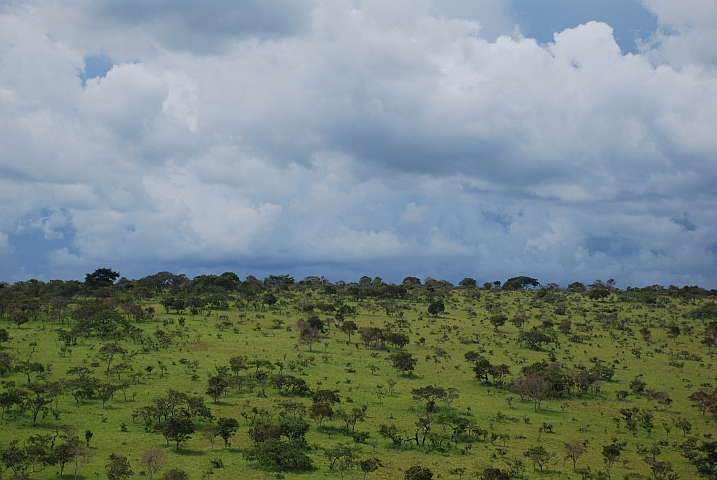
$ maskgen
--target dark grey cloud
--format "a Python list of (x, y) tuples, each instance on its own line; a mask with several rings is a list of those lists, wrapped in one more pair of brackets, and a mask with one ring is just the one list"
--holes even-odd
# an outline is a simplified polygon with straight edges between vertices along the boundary
[(225, 49), (228, 43), (252, 37), (264, 40), (295, 35), (308, 29), (314, 4), (313, 0), (274, 0), (269, 2), (260, 0), (245, 0), (238, 2), (211, 0), (199, 2), (191, 0), (161, 0), (153, 1), (129, 0), (104, 0), (92, 3), (91, 16), (96, 22), (117, 28), (130, 29), (134, 28), (151, 29), (153, 37), (168, 48), (203, 53), (219, 52)]

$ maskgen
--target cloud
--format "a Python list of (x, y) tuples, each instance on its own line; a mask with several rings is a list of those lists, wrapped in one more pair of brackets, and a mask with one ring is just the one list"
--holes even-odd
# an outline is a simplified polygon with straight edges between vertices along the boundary
[(688, 0), (681, 2), (672, 2), (668, 0), (642, 0), (643, 4), (656, 14), (661, 28), (645, 46), (647, 55), (657, 62), (667, 62), (678, 69), (689, 66), (709, 66), (713, 68), (717, 65), (717, 33), (714, 28), (717, 17), (717, 4), (708, 0)]
[[(717, 151), (717, 82), (710, 43), (710, 2), (694, 2), (694, 14), (657, 0), (643, 2), (657, 17), (661, 29), (635, 53), (623, 53), (609, 24), (591, 21), (556, 32), (551, 42), (540, 43), (512, 28), (508, 3), (489, 2), (474, 11), (461, 2), (358, 1), (244, 2), (240, 5), (182, 2), (79, 2), (69, 6), (39, 0), (31, 4), (7, 3), (0, 11), (0, 245), (0, 263), (9, 280), (55, 276), (80, 278), (95, 265), (109, 266), (135, 277), (166, 270), (200, 273), (229, 270), (260, 276), (268, 273), (316, 274), (351, 280), (365, 274), (396, 281), (411, 275), (490, 281), (523, 274), (558, 283), (615, 278), (621, 286), (660, 283), (715, 285)], [(97, 71), (95, 60), (107, 60)]]

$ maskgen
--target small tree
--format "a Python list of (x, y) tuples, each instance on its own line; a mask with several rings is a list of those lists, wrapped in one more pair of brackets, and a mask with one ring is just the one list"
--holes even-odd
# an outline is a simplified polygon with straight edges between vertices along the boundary
[(161, 469), (163, 462), (164, 453), (161, 449), (153, 448), (146, 451), (141, 458), (140, 464), (144, 469), (149, 477), (149, 480), (152, 480), (155, 473)]
[(161, 477), (161, 480), (189, 480), (189, 475), (184, 471), (178, 468), (173, 469), (168, 471)]
[(608, 477), (610, 476), (610, 472), (613, 464), (617, 461), (621, 454), (621, 446), (614, 443), (612, 444), (603, 446), (602, 453), (603, 460)]
[(551, 460), (555, 455), (549, 452), (541, 445), (532, 448), (524, 452), (524, 456), (530, 458), (533, 463), (534, 471), (536, 471), (536, 465), (539, 466), (541, 473), (543, 469), (543, 466)]
[(127, 353), (125, 349), (115, 343), (107, 343), (100, 348), (98, 352), (98, 357), (107, 363), (106, 371), (109, 372), (114, 359), (115, 355), (119, 354), (123, 354)]
[(213, 398), (214, 403), (218, 403), (219, 398), (226, 392), (229, 387), (229, 383), (226, 378), (222, 375), (218, 375), (209, 377), (207, 389), (205, 393)]
[(236, 419), (232, 418), (227, 418), (221, 417), (218, 421), (217, 428), (217, 432), (220, 437), (224, 440), (224, 449), (228, 448), (229, 444), (229, 439), (235, 434), (239, 427), (239, 423)]
[(107, 383), (99, 386), (97, 390), (97, 394), (101, 401), (104, 408), (106, 402), (112, 398), (114, 394), (118, 389), (118, 387), (112, 384), (107, 384)]
[(390, 355), (393, 365), (393, 367), (400, 371), (403, 376), (407, 372), (411, 372), (414, 370), (418, 360), (414, 358), (412, 354), (404, 352), (398, 352)]
[(303, 320), (299, 320), (296, 324), (299, 331), (299, 342), (303, 344), (308, 344), (311, 352), (313, 344), (319, 341), (323, 338), (319, 329), (313, 327), (307, 322)]
[(442, 300), (436, 300), (429, 305), (428, 309), (428, 313), (433, 316), (437, 316), (445, 312), (445, 306)]
[(375, 471), (379, 468), (383, 466), (381, 460), (376, 457), (372, 457), (359, 461), (359, 467), (363, 473), (363, 478), (365, 479), (368, 473), (371, 473)]
[(357, 331), (358, 330), (358, 326), (354, 321), (350, 320), (346, 321), (344, 321), (341, 325), (340, 330), (348, 336), (348, 341), (352, 340), (351, 339), (351, 335)]
[(565, 459), (570, 459), (573, 464), (573, 471), (576, 472), (576, 463), (580, 457), (586, 452), (586, 448), (584, 443), (578, 440), (572, 440), (564, 444)]
[(162, 434), (168, 443), (172, 441), (176, 443), (176, 450), (179, 450), (181, 444), (190, 438), (195, 429), (191, 419), (175, 415), (168, 418), (166, 422), (159, 423), (154, 426), (154, 429)]
[(317, 425), (321, 426), (325, 418), (332, 418), (334, 413), (330, 403), (327, 401), (321, 401), (319, 402), (314, 402), (309, 409), (309, 414), (312, 419), (316, 421)]
[(489, 320), (490, 322), (493, 326), (496, 332), (500, 327), (504, 326), (508, 319), (506, 315), (500, 314), (495, 314), (497, 315), (492, 315)]
[(433, 477), (433, 472), (428, 468), (417, 465), (415, 465), (406, 470), (404, 474), (404, 480), (431, 480)]
[(679, 417), (678, 419), (674, 421), (675, 426), (679, 429), (683, 431), (683, 436), (685, 436), (690, 433), (691, 433), (692, 426), (691, 422), (683, 417)]
[(202, 436), (209, 441), (211, 446), (211, 450), (213, 451), (215, 438), (218, 436), (217, 429), (214, 425), (206, 425), (202, 431)]
[(89, 448), (80, 446), (74, 446), (74, 456), (72, 464), (72, 468), (73, 478), (77, 480), (79, 470), (84, 466), (90, 463), (94, 455), (94, 451)]
[(114, 453), (109, 456), (109, 460), (105, 467), (106, 474), (109, 480), (125, 480), (134, 474), (129, 461), (124, 455)]

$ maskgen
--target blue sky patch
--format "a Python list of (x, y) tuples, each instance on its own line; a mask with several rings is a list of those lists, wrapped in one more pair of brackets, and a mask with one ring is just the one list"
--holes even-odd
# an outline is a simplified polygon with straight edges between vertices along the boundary
[(104, 53), (99, 55), (89, 55), (85, 57), (85, 69), (80, 74), (80, 79), (83, 81), (83, 87), (88, 79), (90, 79), (99, 77), (104, 78), (114, 65), (113, 60)]
[(515, 18), (519, 22), (523, 35), (534, 38), (540, 43), (554, 42), (553, 34), (592, 21), (605, 22), (613, 28), (616, 41), (624, 53), (638, 53), (636, 39), (646, 40), (657, 30), (657, 18), (636, 0), (553, 0), (548, 2), (531, 0), (512, 0), (511, 5)]

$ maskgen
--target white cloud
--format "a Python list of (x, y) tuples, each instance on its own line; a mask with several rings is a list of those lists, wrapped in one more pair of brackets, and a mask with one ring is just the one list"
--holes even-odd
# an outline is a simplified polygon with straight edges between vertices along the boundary
[(657, 15), (658, 21), (663, 30), (657, 33), (645, 47), (650, 49), (645, 52), (647, 56), (658, 62), (667, 61), (672, 65), (679, 68), (691, 65), (717, 67), (717, 32), (714, 27), (717, 20), (717, 4), (710, 0), (685, 0), (678, 2), (667, 0), (641, 0), (644, 5)]
[[(665, 28), (639, 55), (622, 55), (608, 24), (591, 22), (557, 33), (548, 46), (509, 32), (505, 4), (493, 1), (469, 21), (460, 2), (305, 1), (294, 4), (298, 16), (279, 15), (259, 1), (233, 7), (210, 1), (204, 12), (185, 2), (105, 6), (83, 1), (63, 8), (54, 2), (39, 0), (30, 7), (14, 3), (0, 11), (0, 198), (0, 261), (13, 280), (27, 274), (79, 276), (94, 264), (113, 265), (132, 277), (159, 270), (237, 268), (331, 274), (346, 278), (358, 272), (394, 279), (409, 274), (492, 280), (522, 273), (553, 281), (617, 278), (621, 284), (686, 282), (715, 285), (716, 210), (717, 96), (711, 2), (692, 2), (693, 13), (671, 1), (645, 0)], [(84, 57), (104, 53), (116, 62), (105, 76), (79, 81)], [(10, 254), (22, 248), (19, 235), (34, 234), (48, 243), (26, 266)], [(687, 231), (673, 221), (686, 212), (696, 228)], [(221, 17), (223, 27), (214, 32), (207, 26)]]

